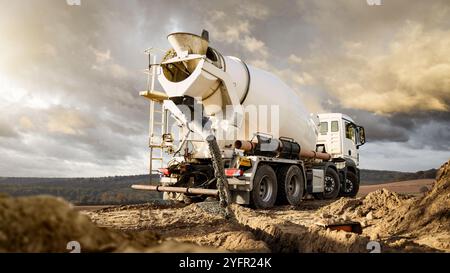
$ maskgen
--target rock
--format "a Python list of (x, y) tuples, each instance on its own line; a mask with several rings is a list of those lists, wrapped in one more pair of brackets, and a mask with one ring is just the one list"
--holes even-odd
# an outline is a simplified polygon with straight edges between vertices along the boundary
[(332, 218), (332, 215), (326, 213), (322, 213), (320, 216), (323, 218)]
[(360, 217), (364, 216), (363, 210), (361, 208), (357, 208), (354, 213), (356, 215), (354, 216)]
[(371, 211), (366, 215), (366, 219), (369, 220), (373, 220), (374, 219), (373, 214), (373, 212)]
[(375, 241), (379, 240), (380, 239), (380, 235), (378, 233), (374, 233), (370, 235), (370, 240)]
[(368, 222), (365, 220), (364, 220), (360, 222), (361, 226), (362, 228), (363, 226), (363, 228), (368, 226)]

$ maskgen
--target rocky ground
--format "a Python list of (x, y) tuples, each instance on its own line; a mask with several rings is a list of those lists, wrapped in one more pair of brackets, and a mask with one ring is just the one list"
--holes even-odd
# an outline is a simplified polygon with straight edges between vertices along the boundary
[[(84, 252), (209, 252), (220, 251), (243, 252), (368, 252), (367, 246), (370, 241), (380, 242), (382, 252), (450, 252), (450, 161), (440, 168), (436, 181), (429, 191), (421, 196), (403, 195), (383, 189), (372, 192), (365, 197), (353, 198), (342, 198), (336, 201), (304, 201), (300, 207), (279, 207), (269, 210), (256, 210), (236, 205), (232, 206), (233, 216), (227, 220), (217, 202), (206, 202), (187, 205), (172, 203), (152, 203), (141, 205), (108, 207), (94, 211), (77, 212), (65, 201), (49, 197), (12, 198), (4, 196), (0, 198), (0, 252), (67, 252), (66, 245), (68, 241), (79, 241)], [(345, 223), (354, 220), (362, 225), (362, 234), (350, 232), (330, 230), (326, 225), (336, 223)]]

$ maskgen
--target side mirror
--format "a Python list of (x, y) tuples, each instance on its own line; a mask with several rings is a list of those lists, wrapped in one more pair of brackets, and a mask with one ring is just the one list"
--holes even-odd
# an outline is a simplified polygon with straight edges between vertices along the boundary
[(360, 126), (357, 126), (358, 136), (358, 140), (359, 144), (357, 146), (358, 148), (366, 143), (366, 140), (365, 131), (364, 127)]

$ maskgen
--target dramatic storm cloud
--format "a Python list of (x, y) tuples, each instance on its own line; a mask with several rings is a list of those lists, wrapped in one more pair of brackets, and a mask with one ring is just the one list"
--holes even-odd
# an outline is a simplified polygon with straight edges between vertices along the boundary
[(81, 6), (68, 6), (65, 0), (30, 0), (0, 1), (0, 172), (0, 176), (77, 176), (135, 174), (147, 172), (148, 153), (146, 149), (148, 126), (148, 103), (137, 94), (145, 88), (145, 76), (142, 72), (148, 63), (142, 50), (150, 46), (167, 49), (166, 34), (175, 31), (200, 32), (204, 28), (209, 30), (212, 45), (224, 54), (237, 56), (251, 64), (275, 73), (291, 85), (312, 112), (335, 111), (347, 113), (366, 128), (369, 143), (361, 149), (362, 168), (414, 170), (436, 167), (450, 156), (450, 3), (446, 0), (420, 1), (384, 0), (382, 6), (368, 6), (365, 0), (307, 1), (125, 1), (81, 0)]

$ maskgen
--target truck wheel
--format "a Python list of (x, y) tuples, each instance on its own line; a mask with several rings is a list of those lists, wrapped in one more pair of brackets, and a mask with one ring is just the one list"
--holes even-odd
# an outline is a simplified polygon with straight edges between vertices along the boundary
[(326, 199), (333, 199), (337, 198), (340, 192), (340, 181), (339, 176), (335, 170), (331, 168), (327, 168), (324, 180), (324, 189), (323, 198)]
[(280, 168), (278, 172), (278, 186), (279, 186), (277, 199), (278, 203), (283, 204), (289, 203), (290, 205), (297, 206), (301, 202), (304, 192), (304, 179), (303, 174), (301, 170), (298, 166), (294, 165)]
[(341, 188), (341, 196), (350, 197), (355, 197), (359, 190), (359, 182), (357, 176), (352, 172), (347, 172), (347, 176), (346, 181)]
[(256, 173), (253, 180), (253, 189), (251, 193), (251, 202), (255, 208), (260, 209), (265, 209), (273, 207), (275, 203), (277, 195), (277, 180), (276, 175), (273, 169), (268, 165), (263, 165), (257, 169)]

